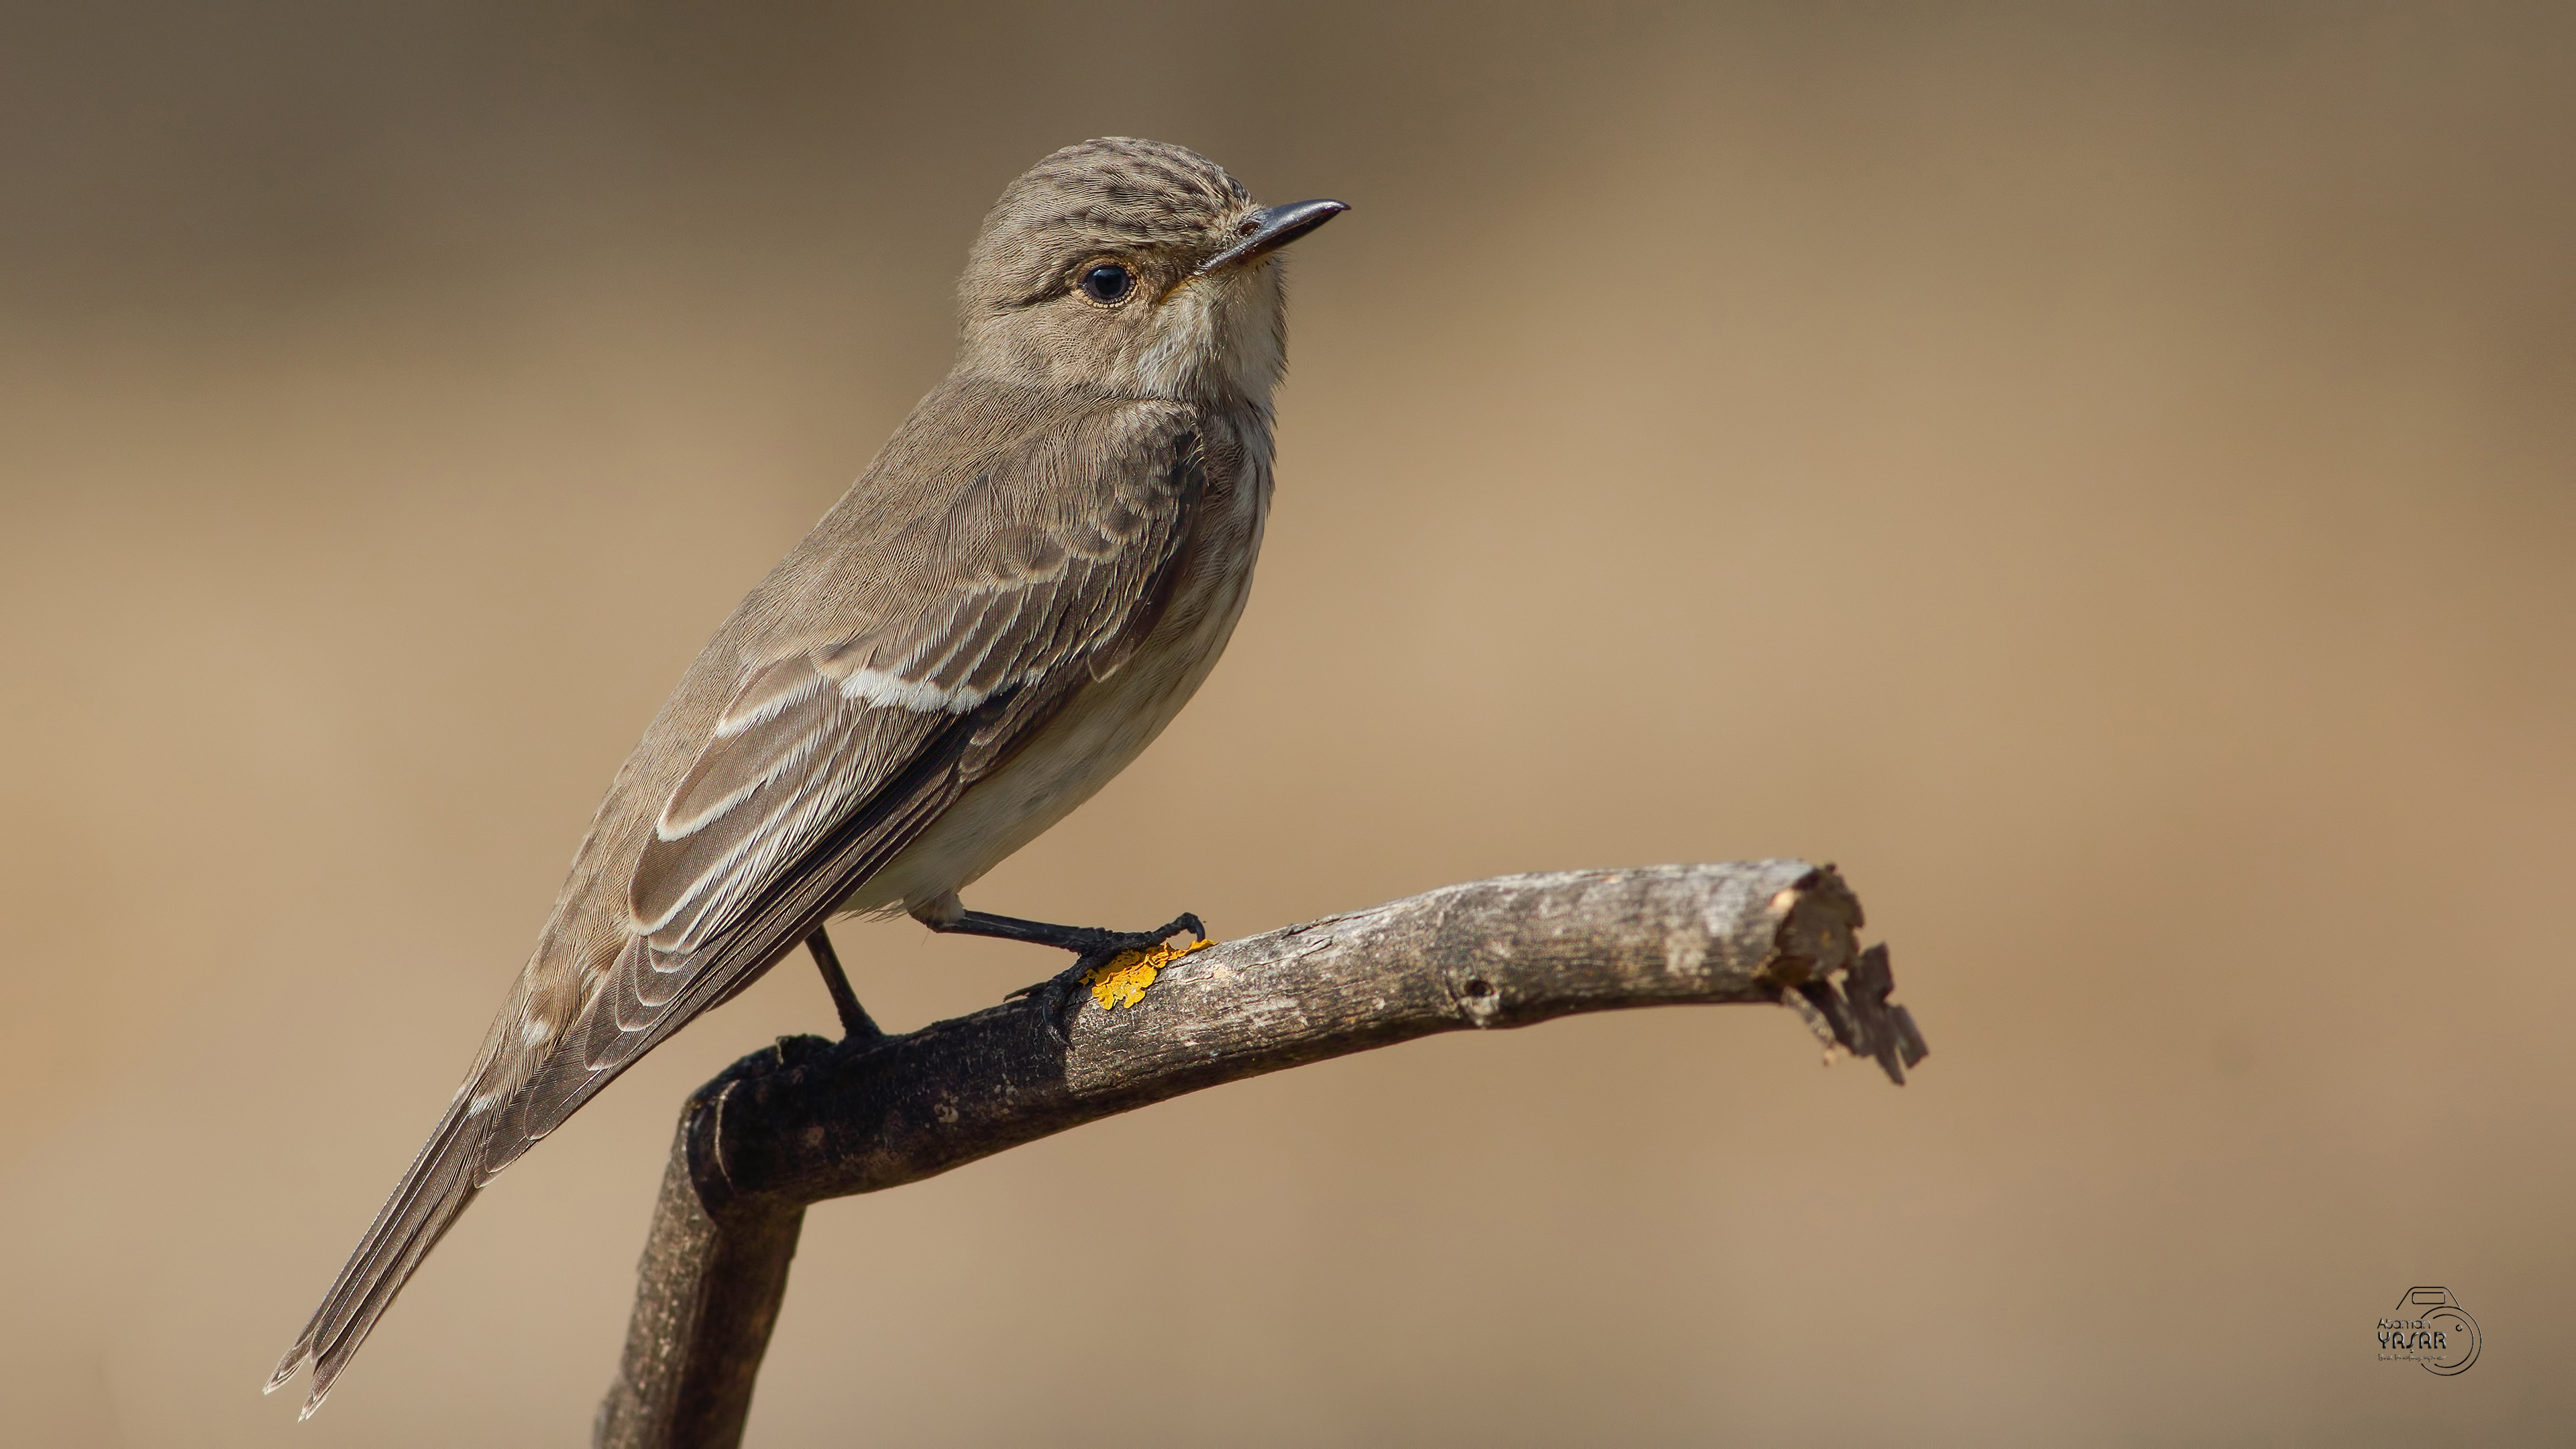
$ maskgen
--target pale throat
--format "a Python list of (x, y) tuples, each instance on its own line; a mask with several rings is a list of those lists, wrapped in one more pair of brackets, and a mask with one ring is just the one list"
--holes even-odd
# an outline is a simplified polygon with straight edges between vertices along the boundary
[(1179, 399), (1210, 392), (1230, 393), (1265, 404), (1284, 371), (1280, 312), (1284, 301), (1271, 262), (1253, 267), (1187, 280), (1157, 303), (1149, 328), (1121, 356), (1138, 394)]

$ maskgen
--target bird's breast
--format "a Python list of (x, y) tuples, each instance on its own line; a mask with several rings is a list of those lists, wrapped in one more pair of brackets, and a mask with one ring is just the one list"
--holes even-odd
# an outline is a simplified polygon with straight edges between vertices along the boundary
[(1266, 428), (1228, 428), (1222, 441), (1242, 460), (1203, 501), (1179, 558), (1171, 594), (1155, 626), (1114, 672), (1086, 684), (997, 770), (975, 783), (917, 839), (846, 901), (845, 911), (887, 911), (923, 905), (970, 884), (1091, 797), (1157, 737), (1204, 681), (1229, 640), (1246, 602), (1263, 533), (1270, 491), (1269, 440)]

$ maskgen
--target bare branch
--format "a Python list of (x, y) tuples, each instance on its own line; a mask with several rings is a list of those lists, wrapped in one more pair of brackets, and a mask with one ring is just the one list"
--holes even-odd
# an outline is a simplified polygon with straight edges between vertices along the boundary
[(1219, 945), (1173, 962), (1135, 1008), (1112, 1011), (1081, 1002), (1064, 1029), (1038, 1000), (1021, 1000), (910, 1033), (846, 1046), (794, 1037), (740, 1062), (690, 1098), (658, 1203), (621, 1370), (600, 1410), (595, 1442), (618, 1449), (697, 1449), (738, 1444), (753, 1381), (782, 1297), (804, 1204), (916, 1181), (1037, 1138), (1200, 1088), (1439, 1032), (1521, 1026), (1574, 1013), (1690, 1003), (1759, 1002), (1790, 1005), (1828, 1046), (1875, 1058), (1896, 1082), (1926, 1051), (1905, 1008), (1892, 1005), (1885, 948), (1858, 951), (1859, 904), (1831, 868), (1779, 861), (1513, 876), (1464, 885)]

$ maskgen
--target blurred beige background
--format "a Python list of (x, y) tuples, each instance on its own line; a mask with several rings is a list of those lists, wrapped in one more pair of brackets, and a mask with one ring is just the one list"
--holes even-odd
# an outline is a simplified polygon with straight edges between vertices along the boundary
[[(441, 1247), (312, 1424), (257, 1387), (443, 1104), (532, 939), (599, 791), (688, 657), (947, 365), (952, 276), (991, 196), (1055, 146), (1121, 132), (1197, 146), (1272, 200), (1338, 195), (1358, 210), (1299, 249), (1278, 505), (1253, 610), (1208, 690), (1143, 762), (973, 897), (992, 910), (1121, 923), (1196, 908), (1225, 936), (1507, 870), (1797, 853), (1844, 867), (1936, 1052), (1901, 1092), (1764, 1009), (1649, 1012), (1402, 1046), (1165, 1104), (900, 1191), (815, 1209), (750, 1427), (756, 1445), (2318, 1444), (2559, 1442), (2576, 1416), (2576, 1112), (2565, 923), (2576, 830), (2576, 18), (2563, 6), (1338, 7), (12, 6), (0, 28), (0, 1034), (0, 1438), (21, 1445), (549, 1445), (580, 1442), (614, 1361), (668, 1127), (687, 1088), (771, 1036), (832, 1021), (801, 963), (689, 1030), (510, 1174)], [(982, 1006), (1055, 963), (898, 924), (840, 931), (866, 1001), (897, 1027)], [(2412, 1284), (2449, 1285), (2485, 1329), (2484, 1357), (2458, 1379), (2376, 1361), (2375, 1321)]]

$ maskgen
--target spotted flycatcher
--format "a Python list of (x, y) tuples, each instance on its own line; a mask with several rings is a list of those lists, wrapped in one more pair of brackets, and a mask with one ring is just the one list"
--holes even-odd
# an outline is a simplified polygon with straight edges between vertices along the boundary
[(1071, 949), (1078, 970), (1199, 925), (1187, 915), (1162, 930), (1126, 933), (1053, 925), (965, 910), (958, 893), (1088, 798), (1158, 735), (1215, 664), (1246, 601), (1271, 489), (1272, 393), (1284, 366), (1284, 301), (1275, 251), (1346, 209), (1329, 199), (1263, 208), (1222, 168), (1179, 146), (1105, 138), (1058, 151), (1012, 183), (986, 219), (961, 280), (962, 334), (954, 370), (916, 406), (861, 479), (731, 615), (680, 682), (609, 789), (537, 945), (454, 1100), (276, 1372), (272, 1390), (310, 1363), (309, 1416), (421, 1260), (481, 1188), (642, 1055), (809, 941), (850, 1032), (872, 1034), (821, 933), (833, 914), (906, 912), (934, 930), (998, 936)]

